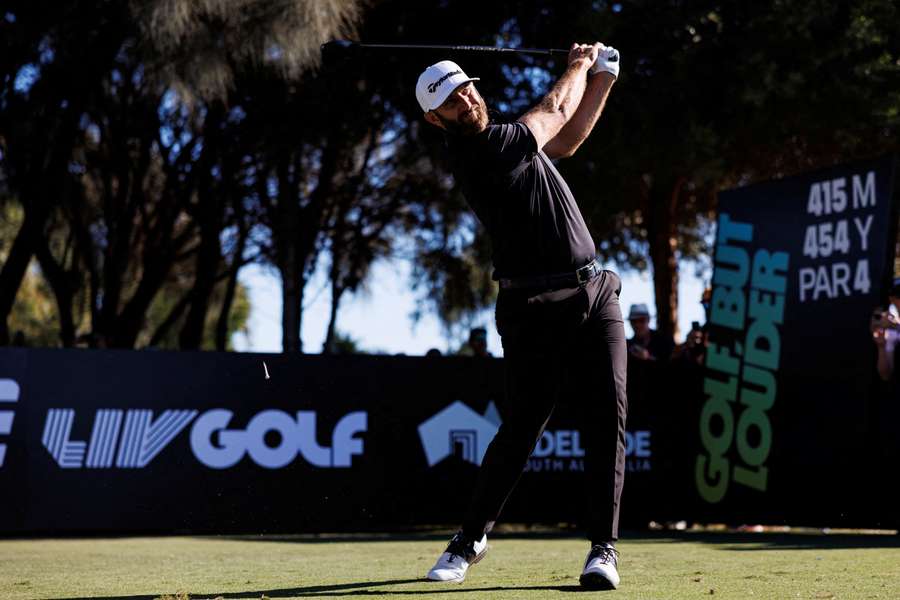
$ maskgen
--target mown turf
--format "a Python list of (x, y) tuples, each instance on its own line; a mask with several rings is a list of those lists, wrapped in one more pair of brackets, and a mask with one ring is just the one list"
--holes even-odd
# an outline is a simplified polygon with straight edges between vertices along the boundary
[[(588, 545), (579, 539), (548, 535), (493, 538), (487, 558), (473, 568), (464, 584), (436, 584), (420, 580), (445, 544), (446, 536), (424, 535), (419, 536), (263, 537), (187, 537), (0, 541), (0, 599), (31, 599), (122, 598), (130, 600), (151, 600), (166, 595), (196, 598), (339, 598), (392, 596), (405, 597), (516, 599), (564, 597), (573, 592), (581, 593), (576, 580)], [(590, 595), (618, 599), (757, 598), (788, 599), (900, 599), (900, 540), (898, 536), (733, 534), (686, 533), (674, 535), (633, 534), (620, 542), (622, 584), (616, 592), (583, 592)]]

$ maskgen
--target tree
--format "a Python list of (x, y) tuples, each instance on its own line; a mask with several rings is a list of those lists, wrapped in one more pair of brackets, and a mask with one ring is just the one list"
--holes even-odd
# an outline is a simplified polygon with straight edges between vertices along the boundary
[(556, 45), (569, 39), (603, 40), (621, 49), (624, 67), (596, 130), (574, 157), (559, 164), (586, 214), (601, 254), (627, 267), (652, 266), (659, 328), (671, 336), (676, 332), (678, 261), (708, 254), (706, 243), (718, 189), (896, 150), (899, 82), (897, 3), (881, 0), (829, 3), (815, 1), (784, 3), (654, 2), (636, 1), (553, 4), (548, 2), (533, 2), (507, 27), (530, 46)]
[[(72, 343), (67, 343), (68, 338), (62, 332), (64, 326), (61, 320), (65, 315), (60, 313), (59, 303), (49, 282), (53, 278), (45, 276), (41, 262), (36, 258), (31, 262), (20, 287), (8, 321), (14, 343), (18, 336), (28, 346), (48, 347), (86, 344), (91, 338), (90, 300), (87, 286), (78, 286), (71, 305)], [(189, 283), (194, 279), (193, 273), (176, 273), (168, 278), (146, 315), (146, 325), (136, 341), (136, 346), (175, 349), (179, 347), (177, 334), (179, 321), (184, 311), (177, 311), (173, 305), (190, 293)], [(233, 333), (246, 331), (250, 305), (246, 288), (235, 283), (230, 309), (225, 309), (226, 283), (220, 281), (213, 294), (212, 306), (219, 309), (209, 315), (202, 347), (208, 349), (228, 350)], [(12, 203), (3, 203), (0, 196), (0, 240), (12, 240), (23, 219), (21, 207)], [(53, 253), (57, 255), (56, 247), (65, 241), (59, 234), (66, 229), (50, 230), (45, 246), (54, 248)], [(0, 245), (0, 263), (6, 259), (6, 249)], [(228, 318), (224, 324), (218, 323), (224, 313)]]
[(191, 0), (153, 0), (149, 2), (134, 3), (134, 17), (141, 30), (141, 40), (147, 47), (148, 66), (167, 84), (190, 96), (205, 99), (225, 99), (237, 86), (240, 75), (263, 70), (273, 70), (281, 80), (296, 81), (320, 63), (320, 44), (330, 39), (347, 37), (353, 34), (361, 12), (360, 0), (318, 0), (314, 2), (299, 0), (275, 1), (270, 0), (218, 1), (198, 2)]
[[(0, 91), (0, 154), (4, 179), (11, 192), (24, 209), (24, 219), (0, 271), (0, 346), (9, 342), (8, 317), (29, 263), (43, 237), (45, 225), (58, 198), (68, 192), (69, 160), (79, 136), (79, 120), (120, 47), (124, 31), (106, 32), (93, 26), (96, 22), (120, 20), (121, 7), (104, 4), (90, 7), (48, 7), (41, 3), (13, 2), (6, 9), (6, 16), (0, 23), (0, 36), (5, 41), (4, 58), (0, 63), (3, 87)], [(90, 62), (64, 49), (92, 47)]]
[[(239, 3), (156, 2), (124, 4), (94, 3), (62, 10), (39, 2), (10, 4), (0, 25), (7, 48), (0, 63), (4, 85), (0, 102), (0, 174), (24, 212), (24, 219), (0, 272), (0, 345), (9, 341), (7, 319), (31, 256), (37, 256), (56, 299), (64, 345), (74, 344), (73, 298), (80, 289), (90, 290), (91, 345), (133, 347), (147, 326), (147, 313), (173, 272), (187, 273), (183, 263), (193, 260), (192, 285), (152, 337), (161, 340), (178, 321), (180, 348), (198, 348), (202, 342), (216, 282), (227, 278), (222, 310), (216, 321), (218, 347), (226, 345), (230, 309), (238, 293), (237, 272), (245, 262), (254, 210), (245, 208), (247, 161), (228, 136), (240, 128), (240, 111), (225, 110), (236, 76), (261, 67), (293, 78), (316, 65), (320, 41), (351, 31), (358, 3), (338, 0), (317, 3), (260, 1)], [(221, 237), (226, 230), (236, 231), (234, 249), (227, 265), (222, 256)], [(62, 215), (54, 222), (66, 244), (60, 248), (50, 247), (50, 216)], [(82, 52), (85, 44), (93, 48), (86, 60)]]

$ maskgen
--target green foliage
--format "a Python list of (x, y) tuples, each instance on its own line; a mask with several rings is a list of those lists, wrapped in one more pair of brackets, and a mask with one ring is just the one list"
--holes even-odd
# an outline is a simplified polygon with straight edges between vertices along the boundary
[[(151, 344), (153, 334), (166, 319), (184, 294), (191, 290), (174, 278), (164, 287), (151, 306), (148, 312), (146, 325), (137, 341), (137, 348), (151, 346), (160, 349), (176, 350), (180, 348), (179, 333), (184, 322), (184, 315), (180, 316), (155, 343)], [(226, 352), (233, 350), (232, 339), (233, 335), (238, 333), (250, 335), (249, 320), (251, 305), (247, 288), (242, 284), (238, 283), (234, 302), (228, 317)], [(223, 301), (225, 283), (223, 282), (215, 287), (210, 299), (210, 309), (206, 316), (203, 331), (203, 338), (200, 349), (205, 350), (216, 350), (215, 329)]]
[(9, 318), (9, 325), (13, 336), (12, 340), (13, 345), (24, 345), (34, 347), (55, 347), (59, 345), (59, 328), (55, 303), (47, 282), (41, 278), (36, 264), (32, 264), (18, 292), (14, 306)]
[(359, 341), (351, 336), (351, 335), (340, 332), (336, 332), (334, 341), (332, 353), (344, 355), (366, 353), (359, 347)]
[[(9, 326), (14, 338), (21, 338), (25, 345), (32, 347), (58, 347), (60, 343), (59, 314), (53, 292), (37, 261), (33, 260), (19, 289), (9, 320)], [(180, 298), (187, 292), (192, 278), (190, 273), (185, 273), (180, 277), (172, 277), (159, 294), (146, 317), (146, 324), (136, 346), (143, 347), (147, 345), (153, 332), (161, 325)], [(248, 324), (250, 309), (249, 295), (246, 288), (239, 284), (228, 322), (228, 349), (231, 349), (231, 337), (236, 333), (249, 334)], [(21, 207), (12, 203), (0, 204), (0, 241), (11, 240), (20, 226), (23, 218)], [(90, 333), (90, 307), (87, 295), (82, 293), (78, 298), (75, 309), (76, 334), (80, 345), (86, 344)], [(224, 290), (224, 283), (220, 283), (213, 295), (212, 311), (208, 314), (203, 345), (204, 349), (215, 349), (215, 323), (221, 306)], [(157, 343), (157, 348), (178, 349), (177, 325)], [(0, 265), (6, 260), (7, 252), (4, 246), (0, 245)], [(58, 242), (58, 236), (50, 236), (54, 242)]]
[[(53, 297), (48, 285), (41, 277), (36, 264), (32, 262), (27, 271), (26, 276), (19, 290), (9, 318), (9, 324), (14, 344), (23, 344), (33, 346), (57, 346), (59, 338), (59, 329)], [(8, 254), (8, 246), (22, 222), (24, 216), (20, 206), (10, 203), (0, 203), (0, 264), (6, 261)]]
[(360, 13), (360, 0), (318, 0), (311, 2), (300, 0), (275, 1), (267, 0), (244, 0), (237, 2), (222, 0), (154, 0), (147, 2), (132, 2), (133, 18), (141, 29), (141, 42), (146, 45), (145, 59), (162, 78), (190, 97), (206, 99), (226, 99), (242, 72), (263, 68), (277, 70), (285, 79), (296, 79), (319, 64), (321, 44), (330, 39), (352, 36)]

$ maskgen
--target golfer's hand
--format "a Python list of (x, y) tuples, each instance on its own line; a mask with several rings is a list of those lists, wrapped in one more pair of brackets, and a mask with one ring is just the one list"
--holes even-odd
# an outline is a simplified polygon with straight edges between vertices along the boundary
[(599, 44), (589, 45), (591, 44), (581, 44), (573, 43), (570, 49), (568, 57), (568, 66), (580, 62), (585, 68), (589, 68), (596, 61), (599, 50)]
[(617, 79), (620, 67), (620, 57), (619, 52), (615, 48), (598, 43), (595, 45), (599, 47), (596, 58), (589, 71), (590, 76), (599, 73), (604, 72), (608, 73)]

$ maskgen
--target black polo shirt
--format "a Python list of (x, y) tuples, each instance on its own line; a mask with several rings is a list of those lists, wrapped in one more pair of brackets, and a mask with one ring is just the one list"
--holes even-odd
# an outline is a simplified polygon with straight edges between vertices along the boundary
[(570, 189), (545, 153), (537, 148), (536, 140), (526, 125), (520, 122), (504, 123), (491, 122), (480, 134), (468, 136), (447, 135), (453, 173), (468, 203), (487, 230), (492, 242), (494, 279), (563, 273), (572, 271), (588, 263), (595, 256), (595, 246)]

